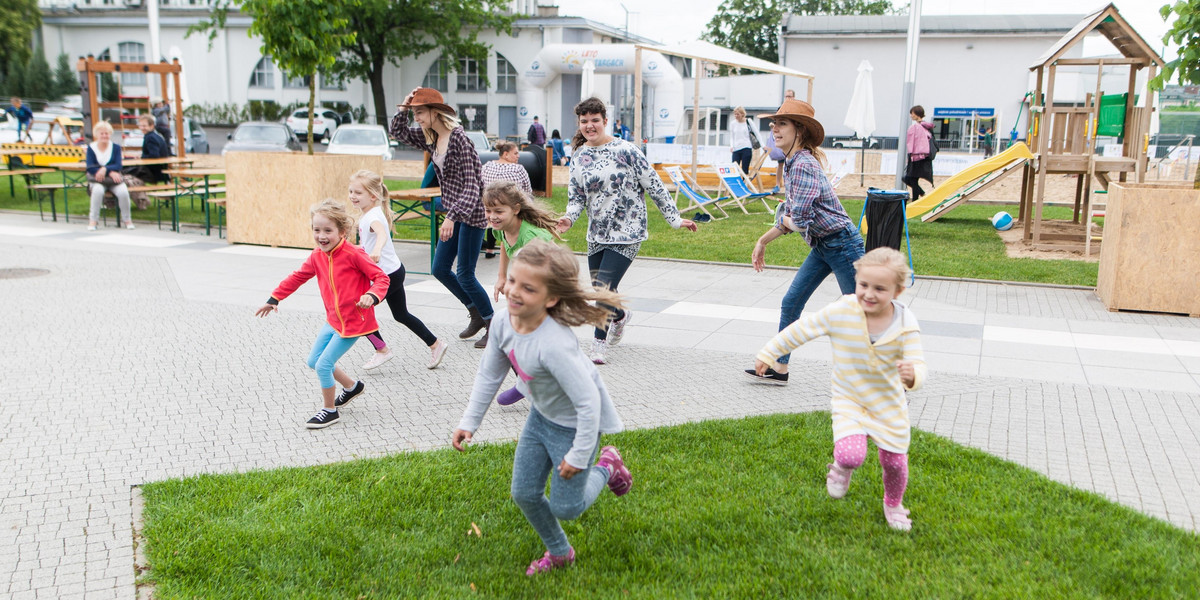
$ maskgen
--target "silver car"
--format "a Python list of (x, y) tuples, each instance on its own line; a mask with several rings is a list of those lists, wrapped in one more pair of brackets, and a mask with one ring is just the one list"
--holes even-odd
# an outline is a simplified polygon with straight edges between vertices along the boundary
[(389, 160), (393, 157), (392, 146), (397, 143), (390, 141), (384, 128), (379, 125), (355, 124), (340, 126), (334, 133), (327, 146), (326, 154), (335, 154), (380, 156), (385, 160)]
[(290, 127), (283, 123), (274, 122), (249, 122), (240, 124), (234, 132), (226, 136), (231, 142), (226, 144), (222, 151), (222, 156), (231, 151), (260, 152), (298, 152), (302, 150), (300, 143)]

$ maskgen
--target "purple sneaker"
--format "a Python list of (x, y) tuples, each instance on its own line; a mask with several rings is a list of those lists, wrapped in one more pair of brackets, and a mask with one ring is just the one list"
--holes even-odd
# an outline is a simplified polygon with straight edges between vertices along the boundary
[(513, 404), (523, 399), (525, 396), (514, 385), (514, 387), (504, 391), (498, 395), (496, 400), (498, 405), (505, 406)]
[(633, 480), (630, 472), (625, 465), (621, 456), (616, 448), (612, 446), (606, 446), (601, 449), (600, 456), (595, 466), (605, 467), (611, 472), (607, 484), (615, 496), (622, 496), (629, 492), (632, 486)]
[(554, 556), (548, 550), (543, 557), (532, 562), (526, 572), (527, 577), (540, 573), (548, 572), (554, 569), (562, 568), (573, 564), (575, 560), (575, 552), (572, 547), (566, 556)]

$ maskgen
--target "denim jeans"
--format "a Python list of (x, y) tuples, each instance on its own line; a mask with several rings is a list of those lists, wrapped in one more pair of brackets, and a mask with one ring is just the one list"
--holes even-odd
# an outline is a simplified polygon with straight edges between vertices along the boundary
[[(616, 292), (621, 280), (631, 265), (632, 261), (615, 250), (605, 249), (588, 256), (589, 269), (594, 287), (607, 289)], [(612, 313), (611, 320), (618, 320), (625, 317), (625, 311), (603, 303), (598, 303), (598, 305), (607, 309)], [(607, 338), (607, 329), (595, 328), (594, 339), (604, 340)]]
[(741, 168), (743, 173), (748, 174), (749, 172), (753, 154), (753, 150), (750, 148), (744, 148), (733, 151), (731, 157), (731, 162), (738, 164)]
[[(571, 547), (558, 520), (574, 520), (590, 507), (605, 488), (610, 475), (608, 469), (593, 465), (568, 479), (563, 479), (558, 473), (558, 467), (574, 442), (576, 430), (558, 425), (545, 418), (532, 407), (515, 451), (511, 491), (512, 497), (552, 555), (561, 556), (567, 555)], [(551, 481), (549, 498), (545, 492), (547, 476)]]
[[(493, 310), (489, 296), (475, 275), (476, 266), (481, 248), (485, 230), (455, 222), (452, 236), (446, 241), (437, 243), (432, 269), (433, 275), (467, 308), (476, 308), (484, 319), (491, 319)], [(452, 273), (451, 266), (457, 258), (457, 269)]]
[[(864, 255), (864, 245), (861, 235), (855, 227), (851, 226), (816, 241), (805, 261), (801, 265), (782, 301), (779, 327), (781, 331), (798, 319), (811, 295), (831, 272), (835, 275), (840, 289), (843, 294), (853, 293), (855, 289), (855, 270), (853, 263)], [(777, 362), (787, 364), (790, 359), (790, 354), (784, 354)]]

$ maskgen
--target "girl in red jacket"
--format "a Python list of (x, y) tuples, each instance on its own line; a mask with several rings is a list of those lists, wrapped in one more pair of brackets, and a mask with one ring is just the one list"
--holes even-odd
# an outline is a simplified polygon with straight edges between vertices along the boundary
[[(352, 346), (357, 339), (378, 330), (373, 308), (385, 297), (390, 282), (388, 276), (368, 256), (366, 252), (346, 239), (355, 223), (342, 203), (328, 199), (311, 207), (313, 236), (317, 246), (301, 267), (281, 282), (269, 299), (255, 314), (261, 318), (276, 310), (278, 303), (315, 275), (326, 310), (327, 321), (320, 331), (307, 361), (308, 367), (316, 369), (322, 390), (324, 407), (307, 421), (307, 429), (324, 428), (339, 421), (338, 408), (346, 405), (365, 389), (363, 382), (352, 379), (336, 363)], [(345, 387), (335, 398), (335, 380)]]

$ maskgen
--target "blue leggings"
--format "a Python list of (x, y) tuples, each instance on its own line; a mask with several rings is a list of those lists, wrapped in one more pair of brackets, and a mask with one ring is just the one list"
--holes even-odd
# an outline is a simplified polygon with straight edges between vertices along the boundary
[(322, 388), (329, 388), (335, 385), (333, 373), (337, 362), (354, 344), (359, 336), (346, 338), (338, 335), (331, 325), (325, 323), (319, 332), (307, 361), (307, 366), (316, 370)]

